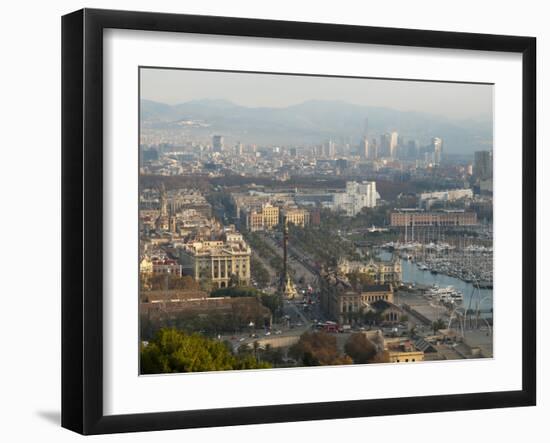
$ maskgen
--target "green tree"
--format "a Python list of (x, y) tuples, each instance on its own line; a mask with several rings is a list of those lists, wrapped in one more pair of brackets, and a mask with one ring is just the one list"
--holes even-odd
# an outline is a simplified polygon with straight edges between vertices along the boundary
[(257, 283), (260, 287), (264, 287), (268, 285), (270, 280), (270, 276), (269, 273), (261, 261), (254, 257), (251, 257), (251, 270), (252, 276)]
[(260, 297), (262, 305), (268, 308), (271, 312), (274, 318), (278, 319), (282, 316), (283, 312), (283, 302), (282, 297), (276, 294), (262, 294)]
[(275, 294), (271, 295), (263, 292), (253, 287), (239, 286), (232, 286), (234, 287), (220, 288), (211, 292), (211, 297), (257, 297), (263, 306), (267, 307), (275, 318), (279, 318), (282, 314), (283, 304), (281, 297)]
[(337, 348), (336, 337), (323, 332), (306, 332), (300, 338), (299, 342), (292, 346), (289, 351), (290, 356), (296, 360), (301, 360), (305, 366), (337, 365), (348, 364), (352, 364), (351, 357), (341, 355)]
[(203, 277), (205, 278), (201, 278), (200, 283), (200, 289), (206, 292), (210, 292), (214, 286), (214, 285), (211, 279), (207, 277)]
[(141, 373), (146, 374), (213, 371), (239, 369), (251, 369), (271, 367), (268, 363), (251, 361), (249, 357), (241, 358), (232, 354), (228, 347), (222, 342), (206, 338), (197, 334), (187, 334), (175, 329), (161, 329), (147, 345), (142, 345), (140, 352)]
[(346, 275), (353, 287), (357, 290), (363, 290), (366, 286), (373, 285), (375, 282), (374, 274), (370, 273), (361, 273), (358, 271), (354, 271)]
[(271, 267), (276, 271), (274, 272), (282, 272), (283, 266), (283, 261), (280, 256), (276, 255), (273, 255), (270, 260), (269, 263)]
[(258, 341), (256, 339), (253, 343), (253, 350), (254, 358), (255, 358), (257, 362), (259, 359), (258, 355), (260, 346)]
[(349, 355), (353, 359), (354, 363), (364, 364), (369, 362), (376, 355), (377, 351), (375, 345), (367, 338), (365, 334), (361, 333), (355, 333), (350, 335), (350, 336), (346, 342), (344, 349), (347, 355)]
[(211, 292), (211, 297), (257, 297), (262, 296), (263, 292), (253, 287), (243, 286), (231, 286), (233, 287), (220, 288), (216, 289)]
[(238, 286), (240, 282), (238, 277), (236, 274), (232, 273), (230, 276), (230, 280), (228, 284), (228, 286), (232, 287), (237, 286)]
[(275, 366), (281, 365), (283, 362), (283, 351), (279, 348), (273, 348), (270, 344), (266, 344), (265, 349), (261, 352), (260, 357), (262, 361), (268, 362)]
[(364, 311), (363, 317), (363, 321), (368, 324), (378, 324), (382, 322), (383, 320), (382, 314), (378, 311), (377, 311), (371, 309)]
[(433, 324), (432, 325), (433, 333), (436, 334), (438, 330), (443, 329), (445, 329), (446, 326), (444, 321), (441, 319), (439, 319), (435, 321), (431, 323)]

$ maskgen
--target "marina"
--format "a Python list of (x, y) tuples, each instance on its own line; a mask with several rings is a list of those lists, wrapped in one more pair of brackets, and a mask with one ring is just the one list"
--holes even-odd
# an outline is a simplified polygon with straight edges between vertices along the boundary
[[(493, 307), (493, 292), (492, 288), (480, 288), (472, 283), (453, 276), (440, 273), (434, 273), (429, 270), (426, 265), (404, 258), (400, 258), (402, 270), (402, 275), (403, 283), (420, 289), (429, 290), (429, 288), (447, 288), (451, 287), (462, 295), (461, 303), (464, 308), (469, 309), (475, 309), (479, 302), (479, 309), (486, 313), (491, 311)], [(382, 249), (378, 254), (381, 260), (392, 260), (392, 253)]]
[(396, 241), (391, 241), (380, 245), (383, 249), (396, 254), (405, 259), (417, 262), (420, 269), (424, 271), (428, 270), (433, 274), (444, 274), (466, 282), (470, 282), (479, 288), (491, 289), (493, 282), (493, 235), (492, 224), (482, 224), (475, 228), (470, 228), (457, 235), (456, 233), (452, 234), (439, 227), (411, 227), (410, 232), (405, 228), (401, 237)]

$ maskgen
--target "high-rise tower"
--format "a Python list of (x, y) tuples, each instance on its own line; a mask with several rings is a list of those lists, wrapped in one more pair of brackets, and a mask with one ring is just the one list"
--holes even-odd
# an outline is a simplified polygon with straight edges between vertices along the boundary
[(359, 153), (361, 158), (366, 159), (370, 159), (371, 157), (370, 153), (369, 152), (369, 144), (368, 137), (364, 136), (361, 141), (359, 147)]
[(398, 138), (398, 133), (394, 130), (390, 135), (389, 156), (393, 159), (397, 158)]
[(476, 151), (474, 157), (473, 174), (477, 180), (486, 180), (492, 178), (493, 170), (492, 151)]
[(443, 143), (442, 139), (438, 137), (434, 137), (431, 141), (431, 147), (433, 151), (434, 157), (434, 164), (439, 165), (441, 161), (442, 155)]
[(213, 135), (212, 140), (213, 152), (222, 152), (224, 149), (224, 141), (223, 136), (219, 135)]
[(389, 133), (385, 133), (380, 135), (380, 149), (378, 153), (380, 157), (390, 157), (391, 155), (391, 136)]

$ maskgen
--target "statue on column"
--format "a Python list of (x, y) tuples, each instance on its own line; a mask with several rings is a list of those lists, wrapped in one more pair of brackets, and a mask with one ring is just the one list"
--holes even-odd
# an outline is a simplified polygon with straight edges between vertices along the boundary
[(279, 290), (283, 297), (287, 299), (294, 299), (298, 294), (288, 271), (287, 257), (288, 255), (287, 249), (288, 239), (288, 223), (286, 215), (283, 218), (283, 272), (281, 276), (280, 286)]

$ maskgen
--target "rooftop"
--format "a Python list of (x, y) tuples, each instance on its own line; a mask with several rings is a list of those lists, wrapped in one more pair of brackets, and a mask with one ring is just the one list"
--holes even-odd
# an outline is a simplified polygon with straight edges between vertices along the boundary
[(392, 291), (392, 285), (390, 284), (377, 284), (373, 285), (365, 285), (363, 288), (362, 292), (385, 292)]

